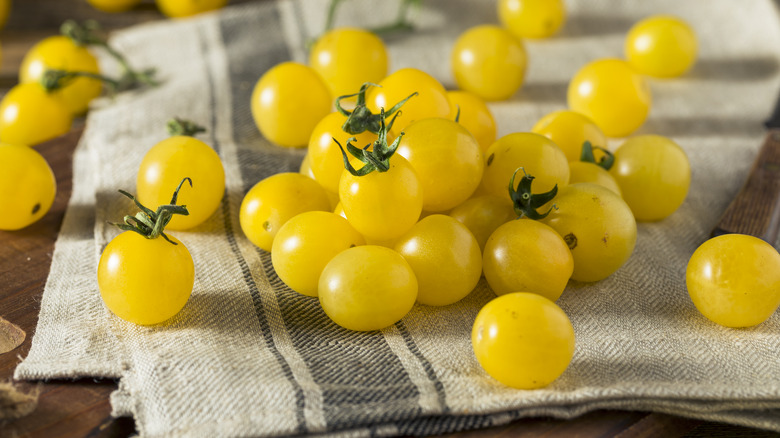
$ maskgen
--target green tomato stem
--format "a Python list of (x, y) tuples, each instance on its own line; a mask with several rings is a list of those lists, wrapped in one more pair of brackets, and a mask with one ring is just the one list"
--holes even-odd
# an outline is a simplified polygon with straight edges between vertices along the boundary
[(89, 72), (75, 71), (70, 71), (51, 69), (50, 70), (46, 70), (41, 78), (40, 83), (47, 92), (51, 92), (62, 88), (78, 77), (85, 77), (95, 79), (104, 82), (112, 93), (116, 91), (120, 85), (119, 81), (102, 75)]
[[(614, 163), (614, 154), (604, 148), (597, 146), (593, 146), (589, 141), (585, 141), (583, 144), (580, 161), (596, 164), (606, 170), (610, 170)], [(604, 155), (599, 161), (596, 161), (593, 148), (603, 151)]]
[(351, 144), (356, 139), (352, 136), (347, 142), (346, 147), (348, 152), (366, 165), (359, 169), (355, 169), (350, 162), (348, 157), (344, 149), (337, 139), (333, 138), (334, 142), (337, 144), (341, 151), (345, 168), (349, 172), (355, 176), (364, 176), (374, 171), (385, 172), (389, 170), (390, 166), (389, 161), (397, 149), (404, 134), (402, 131), (392, 144), (388, 146), (387, 139), (387, 133), (391, 128), (400, 112), (396, 112), (391, 120), (389, 125), (385, 125), (385, 113), (382, 107), (379, 120), (380, 126), (377, 140), (361, 149)]
[(193, 137), (199, 133), (203, 133), (207, 131), (206, 128), (191, 121), (179, 118), (173, 118), (167, 122), (167, 129), (170, 136), (188, 136)]
[(138, 71), (132, 68), (124, 56), (112, 47), (101, 37), (97, 33), (100, 28), (99, 24), (93, 20), (86, 21), (84, 24), (79, 24), (73, 20), (67, 20), (62, 25), (60, 29), (62, 34), (68, 37), (78, 45), (83, 46), (95, 46), (100, 47), (107, 51), (119, 64), (122, 70), (122, 74), (118, 80), (114, 91), (122, 91), (135, 88), (141, 85), (156, 86), (160, 84), (154, 77), (155, 73), (155, 69), (147, 69), (142, 71)]
[[(509, 186), (509, 194), (512, 201), (515, 212), (520, 218), (525, 217), (536, 220), (544, 219), (556, 207), (553, 204), (545, 213), (540, 213), (536, 210), (554, 199), (558, 191), (557, 184), (548, 192), (538, 194), (534, 194), (531, 189), (532, 182), (534, 177), (526, 173), (524, 168), (520, 167), (515, 171), (510, 179)], [(516, 175), (521, 169), (523, 172), (523, 176), (518, 184), (517, 189), (515, 189), (514, 183)]]
[[(379, 134), (381, 128), (380, 115), (374, 114), (367, 107), (365, 103), (365, 94), (370, 86), (375, 86), (379, 87), (381, 86), (366, 81), (361, 87), (358, 93), (336, 97), (335, 104), (336, 110), (347, 118), (341, 129), (351, 135), (356, 135), (366, 131), (376, 134)], [(390, 110), (386, 111), (384, 117), (387, 117), (398, 112), (403, 105), (411, 98), (419, 94), (415, 92), (396, 104)], [(356, 106), (352, 111), (345, 110), (341, 105), (340, 100), (352, 97), (357, 97)]]
[(185, 205), (176, 205), (179, 192), (186, 180), (192, 188), (192, 179), (186, 176), (179, 184), (175, 191), (169, 204), (159, 206), (155, 212), (143, 205), (131, 194), (123, 190), (119, 190), (120, 193), (132, 200), (141, 211), (134, 216), (126, 215), (123, 224), (115, 223), (110, 223), (121, 229), (127, 231), (132, 231), (137, 233), (148, 239), (154, 239), (161, 236), (170, 243), (177, 245), (164, 232), (164, 228), (170, 221), (174, 214), (190, 215)]

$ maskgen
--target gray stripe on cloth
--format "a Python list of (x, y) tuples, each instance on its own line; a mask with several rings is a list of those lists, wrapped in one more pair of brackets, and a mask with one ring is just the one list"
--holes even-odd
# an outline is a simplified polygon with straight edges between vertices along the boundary
[[(219, 21), (222, 43), (226, 49), (233, 109), (231, 120), (233, 140), (238, 142), (237, 153), (241, 176), (245, 192), (260, 179), (277, 172), (281, 164), (289, 169), (298, 160), (296, 156), (284, 155), (271, 155), (279, 158), (278, 162), (264, 159), (267, 154), (258, 154), (256, 145), (263, 141), (251, 117), (247, 95), (247, 85), (273, 66), (289, 58), (279, 32), (267, 32), (269, 38), (265, 40), (260, 52), (247, 57), (244, 49), (250, 45), (236, 40), (253, 34), (251, 27), (257, 26), (266, 29), (270, 26), (276, 26), (279, 21), (277, 8), (268, 8), (268, 13), (258, 16), (258, 21), (247, 20), (235, 15)], [(301, 386), (296, 380), (290, 366), (276, 346), (263, 303), (264, 299), (251, 274), (249, 267), (236, 242), (236, 235), (230, 220), (231, 209), (226, 196), (223, 201), (223, 210), (226, 236), (241, 268), (244, 280), (250, 293), (257, 317), (261, 327), (262, 335), (282, 369), (285, 376), (293, 388), (296, 409), (295, 416), (298, 425), (295, 433), (306, 433), (308, 429), (304, 412), (306, 404)], [(254, 60), (248, 68), (245, 62), (247, 59)], [(212, 111), (214, 121), (216, 125), (216, 111)]]
[[(308, 367), (315, 382), (322, 389), (322, 401), (328, 430), (337, 430), (358, 425), (365, 416), (361, 409), (366, 403), (383, 407), (379, 417), (380, 421), (387, 421), (419, 415), (421, 409), (418, 402), (420, 392), (393, 351), (389, 347), (380, 333), (354, 333), (338, 327), (324, 314), (317, 300), (292, 291), (279, 279), (273, 269), (270, 256), (266, 251), (258, 250), (266, 276), (275, 293), (281, 314), (294, 347)], [(241, 50), (251, 47), (235, 40), (249, 35), (248, 26), (270, 26), (279, 21), (277, 16), (268, 16), (258, 23), (240, 19), (221, 22), (232, 82), (234, 137), (238, 145), (241, 177), (246, 191), (259, 180), (271, 174), (286, 171), (298, 171), (300, 151), (285, 149), (267, 143), (259, 134), (252, 120), (247, 118), (249, 111), (246, 83), (253, 83), (265, 70), (282, 61), (289, 59), (289, 54), (278, 49), (284, 45), (272, 40), (282, 32), (271, 31), (261, 47), (273, 48), (267, 57), (254, 44), (252, 54)], [(263, 318), (263, 308), (261, 303), (257, 308), (259, 318)], [(261, 296), (253, 294), (257, 302), (262, 300)]]

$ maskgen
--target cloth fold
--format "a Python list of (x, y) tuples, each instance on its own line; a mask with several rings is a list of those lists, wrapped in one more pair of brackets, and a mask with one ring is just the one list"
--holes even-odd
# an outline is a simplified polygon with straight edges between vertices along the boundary
[[(525, 392), (504, 387), (485, 374), (472, 355), (469, 333), (477, 311), (494, 296), (483, 280), (465, 300), (440, 308), (418, 305), (400, 322), (380, 332), (352, 333), (331, 323), (316, 300), (293, 292), (275, 276), (269, 254), (253, 246), (241, 233), (237, 214), (244, 193), (260, 179), (277, 172), (297, 170), (305, 151), (279, 148), (264, 140), (254, 125), (248, 105), (252, 88), (262, 73), (283, 60), (305, 61), (304, 41), (320, 33), (327, 0), (284, 0), (238, 5), (192, 19), (145, 24), (119, 32), (111, 40), (136, 66), (156, 66), (164, 84), (100, 101), (89, 114), (86, 129), (74, 156), (73, 193), (56, 246), (30, 354), (16, 369), (15, 378), (28, 380), (87, 376), (120, 378), (120, 387), (111, 399), (115, 415), (134, 416), (140, 436), (277, 436), (303, 434), (385, 435), (427, 435), (501, 424), (530, 415), (570, 418), (595, 409), (649, 410), (780, 431), (780, 315), (756, 327), (737, 330), (717, 326), (700, 315), (689, 299), (683, 282), (686, 263), (740, 187), (764, 135), (761, 121), (770, 113), (780, 82), (780, 22), (771, 0), (744, 2), (736, 10), (729, 0), (654, 1), (574, 0), (567, 3), (569, 18), (561, 34), (548, 40), (525, 41), (530, 60), (526, 83), (510, 101), (490, 103), (501, 135), (528, 130), (546, 113), (565, 108), (566, 83), (583, 64), (600, 57), (621, 57), (623, 38), (631, 24), (650, 14), (669, 13), (691, 22), (700, 39), (700, 61), (688, 75), (679, 79), (651, 82), (654, 100), (650, 117), (640, 132), (670, 136), (687, 151), (694, 178), (688, 198), (678, 212), (661, 222), (640, 224), (637, 247), (629, 262), (609, 279), (593, 284), (571, 283), (558, 302), (570, 317), (577, 336), (576, 353), (568, 370), (548, 388)], [(208, 127), (202, 138), (218, 152), (226, 169), (226, 195), (220, 208), (206, 223), (188, 232), (172, 232), (190, 249), (196, 266), (195, 290), (184, 310), (165, 325), (143, 328), (121, 321), (103, 307), (95, 275), (99, 253), (119, 231), (106, 224), (132, 211), (132, 205), (116, 189), (134, 190), (136, 171), (145, 152), (165, 136), (165, 122), (176, 115)], [(454, 88), (448, 56), (455, 38), (469, 26), (497, 22), (494, 1), (427, 0), (415, 18), (419, 29), (387, 40), (393, 70), (413, 65), (434, 75), (449, 88)], [(394, 14), (395, 2), (346, 2), (337, 16), (337, 25), (371, 26)]]

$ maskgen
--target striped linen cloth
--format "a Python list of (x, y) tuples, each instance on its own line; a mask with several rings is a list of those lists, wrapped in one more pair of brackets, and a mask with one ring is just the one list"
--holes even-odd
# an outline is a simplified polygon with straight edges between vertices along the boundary
[[(116, 33), (112, 42), (138, 66), (156, 66), (164, 83), (161, 87), (128, 93), (96, 103), (75, 154), (73, 193), (56, 246), (30, 354), (17, 368), (15, 378), (31, 380), (89, 376), (121, 379), (111, 401), (117, 416), (134, 416), (140, 436), (271, 436), (317, 434), (360, 436), (426, 435), (494, 425), (529, 416), (574, 417), (595, 409), (649, 410), (780, 431), (780, 315), (751, 329), (734, 330), (714, 325), (698, 313), (685, 292), (684, 266), (740, 187), (764, 134), (761, 122), (771, 109), (780, 83), (780, 22), (770, 0), (735, 3), (728, 0), (653, 1), (569, 0), (569, 20), (561, 34), (551, 39), (525, 42), (530, 61), (526, 84), (511, 100), (491, 104), (501, 135), (527, 130), (544, 114), (564, 107), (567, 81), (582, 65), (598, 57), (622, 57), (622, 39), (633, 22), (652, 13), (672, 13), (691, 22), (701, 41), (700, 60), (692, 72), (680, 79), (652, 82), (654, 108), (641, 132), (671, 136), (686, 150), (692, 163), (693, 181), (689, 197), (679, 211), (664, 221), (639, 225), (638, 245), (628, 264), (608, 279), (594, 284), (571, 283), (558, 302), (571, 318), (578, 339), (575, 355), (568, 370), (547, 388), (525, 392), (504, 387), (485, 374), (472, 355), (469, 333), (478, 309), (495, 296), (483, 281), (461, 302), (441, 308), (418, 305), (400, 322), (380, 332), (350, 332), (332, 324), (314, 299), (293, 292), (275, 276), (269, 254), (253, 246), (240, 231), (237, 213), (243, 196), (257, 181), (276, 172), (297, 171), (304, 151), (278, 148), (261, 137), (250, 116), (249, 95), (262, 73), (283, 60), (305, 61), (304, 42), (320, 32), (327, 0), (286, 0), (239, 5), (193, 19), (146, 24)], [(165, 137), (165, 121), (174, 116), (195, 120), (209, 128), (201, 137), (221, 155), (226, 171), (226, 194), (220, 209), (204, 224), (189, 232), (172, 232), (191, 250), (196, 268), (195, 288), (185, 309), (164, 326), (142, 327), (121, 321), (104, 308), (99, 296), (95, 272), (100, 251), (120, 231), (106, 224), (134, 210), (117, 188), (132, 190), (143, 153)], [(388, 38), (392, 70), (413, 65), (434, 75), (449, 88), (454, 88), (448, 54), (457, 35), (472, 25), (497, 22), (494, 1), (426, 0), (417, 15), (418, 31)], [(346, 1), (336, 21), (340, 25), (375, 25), (394, 15), (396, 2)]]

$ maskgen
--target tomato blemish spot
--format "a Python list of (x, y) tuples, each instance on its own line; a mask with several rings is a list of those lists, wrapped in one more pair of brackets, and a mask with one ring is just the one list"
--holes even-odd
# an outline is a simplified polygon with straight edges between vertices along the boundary
[(608, 242), (608, 233), (605, 232), (603, 238), (601, 240), (604, 242), (605, 246)]
[(577, 237), (573, 234), (575, 233), (570, 233), (564, 236), (564, 240), (568, 247), (573, 250), (577, 245)]
[(33, 208), (32, 211), (33, 216), (35, 214), (39, 211), (40, 211), (41, 207), (40, 203), (36, 203)]
[(486, 164), (487, 166), (491, 165), (492, 162), (494, 158), (494, 154), (491, 154), (488, 158)]

